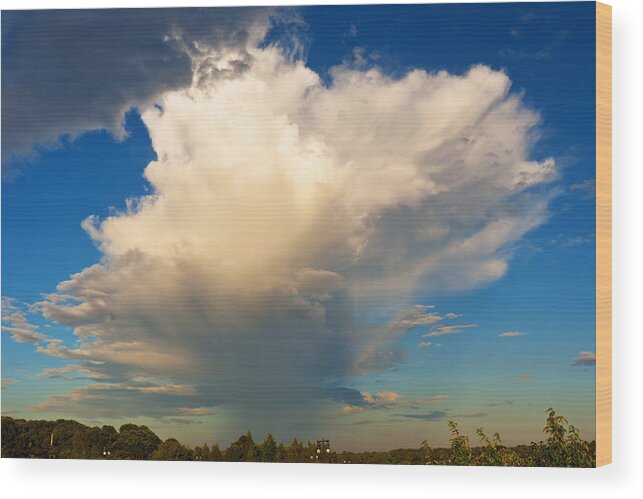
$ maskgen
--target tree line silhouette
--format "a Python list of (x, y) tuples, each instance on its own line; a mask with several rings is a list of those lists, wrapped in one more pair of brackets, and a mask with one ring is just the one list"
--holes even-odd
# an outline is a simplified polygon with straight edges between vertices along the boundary
[(270, 433), (258, 444), (249, 431), (222, 450), (217, 443), (190, 448), (171, 437), (164, 441), (145, 425), (123, 424), (118, 431), (113, 426), (89, 427), (73, 420), (48, 421), (16, 419), (2, 416), (2, 458), (163, 460), (178, 461), (279, 462), (284, 463), (308, 463), (313, 462), (367, 464), (417, 464), (489, 466), (596, 467), (595, 443), (581, 439), (578, 430), (552, 409), (548, 409), (545, 429), (546, 440), (513, 447), (502, 446), (498, 432), (489, 438), (481, 427), (476, 431), (481, 445), (472, 447), (468, 437), (460, 433), (457, 423), (450, 421), (450, 448), (431, 448), (426, 440), (418, 448), (396, 449), (388, 451), (342, 452), (318, 452), (318, 443), (294, 439), (290, 444), (278, 443)]

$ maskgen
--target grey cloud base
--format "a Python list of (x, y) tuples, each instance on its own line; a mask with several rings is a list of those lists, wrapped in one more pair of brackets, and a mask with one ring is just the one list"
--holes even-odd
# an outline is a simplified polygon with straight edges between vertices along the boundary
[(61, 134), (74, 136), (90, 129), (107, 129), (119, 136), (124, 113), (131, 107), (147, 105), (163, 92), (192, 84), (192, 60), (187, 49), (194, 48), (195, 42), (216, 46), (221, 44), (242, 47), (247, 43), (253, 29), (267, 28), (270, 10), (259, 8), (233, 9), (190, 8), (186, 9), (127, 9), (2, 11), (2, 162), (31, 153), (33, 145), (54, 146)]

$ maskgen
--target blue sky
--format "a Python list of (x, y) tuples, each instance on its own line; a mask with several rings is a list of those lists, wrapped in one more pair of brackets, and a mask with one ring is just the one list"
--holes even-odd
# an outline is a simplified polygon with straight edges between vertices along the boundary
[[(540, 122), (526, 134), (528, 160), (538, 162), (555, 159), (557, 178), (529, 187), (518, 201), (510, 196), (504, 201), (520, 207), (545, 199), (547, 210), (529, 230), (503, 244), (493, 257), (506, 262), (506, 271), (494, 278), (451, 286), (441, 272), (427, 275), (404, 293), (404, 308), (430, 304), (443, 319), (440, 325), (474, 325), (456, 333), (420, 338), (436, 330), (430, 322), (392, 336), (389, 347), (400, 357), (378, 369), (338, 369), (322, 364), (317, 370), (328, 374), (304, 386), (287, 386), (290, 393), (319, 390), (310, 406), (300, 397), (282, 413), (269, 404), (257, 412), (275, 416), (274, 424), (238, 418), (234, 397), (244, 397), (245, 384), (223, 379), (226, 395), (204, 393), (200, 372), (147, 372), (140, 364), (133, 370), (120, 360), (93, 378), (91, 361), (107, 365), (113, 357), (37, 352), (33, 342), (13, 342), (10, 330), (2, 335), (2, 379), (15, 380), (2, 386), (2, 414), (33, 418), (62, 417), (105, 423), (133, 420), (147, 423), (165, 437), (173, 435), (192, 443), (216, 439), (224, 442), (250, 428), (259, 433), (273, 431), (281, 438), (314, 438), (321, 432), (344, 448), (387, 448), (419, 444), (425, 437), (437, 445), (447, 442), (446, 419), (457, 419), (468, 432), (479, 425), (501, 433), (507, 443), (526, 443), (539, 437), (545, 410), (551, 405), (579, 427), (587, 439), (594, 435), (594, 369), (591, 358), (595, 343), (594, 64), (594, 3), (532, 4), (312, 7), (278, 13), (261, 46), (296, 48), (296, 57), (327, 86), (333, 86), (332, 69), (340, 65), (358, 73), (376, 69), (396, 81), (415, 69), (463, 76), (477, 63), (506, 74), (511, 83), (509, 94), (540, 115)], [(124, 217), (126, 200), (154, 193), (163, 180), (142, 176), (150, 161), (161, 160), (150, 139), (150, 128), (163, 148), (157, 118), (150, 109), (150, 95), (158, 101), (169, 119), (173, 101), (158, 96), (182, 89), (182, 78), (165, 69), (170, 89), (147, 87), (126, 99), (128, 85), (115, 97), (91, 87), (61, 106), (35, 112), (39, 89), (20, 88), (19, 102), (25, 107), (5, 111), (61, 125), (44, 128), (31, 139), (12, 131), (12, 115), (3, 112), (2, 255), (2, 296), (15, 299), (2, 312), (21, 310), (34, 331), (86, 352), (108, 329), (92, 339), (80, 338), (71, 330), (86, 323), (56, 320), (55, 302), (28, 310), (73, 274), (114, 257), (106, 232), (92, 240), (80, 224), (90, 215)], [(61, 412), (60, 405), (42, 403), (95, 382), (115, 384), (115, 403), (128, 403), (127, 391), (152, 393), (157, 386), (185, 387), (185, 407), (161, 399), (113, 414), (91, 405)], [(37, 15), (4, 13), (3, 18), (3, 103), (21, 82), (11, 54), (39, 49), (23, 45), (17, 33), (37, 28)], [(390, 299), (381, 308), (353, 305), (364, 330), (390, 320), (403, 305)], [(69, 116), (88, 116), (96, 110), (82, 100), (96, 98), (92, 91), (124, 110), (123, 135), (112, 115), (98, 113), (86, 122)], [(38, 376), (45, 369), (81, 364), (90, 371), (90, 381), (77, 371), (75, 378)], [(333, 351), (332, 341), (322, 348), (328, 364), (343, 362), (343, 353)], [(325, 305), (328, 318), (350, 306), (333, 294), (332, 305)], [(340, 274), (341, 262), (322, 267), (321, 259), (305, 267)], [(261, 12), (231, 20), (241, 26), (263, 21)], [(80, 64), (69, 67), (69, 82), (82, 81)], [(194, 14), (181, 10), (174, 21), (180, 23)], [(347, 388), (357, 402), (336, 395)], [(125, 10), (110, 14), (116, 21), (129, 15)], [(369, 339), (365, 337), (349, 342), (349, 349)], [(158, 33), (166, 29), (165, 21), (158, 21)], [(294, 345), (298, 336), (282, 338)], [(144, 45), (140, 53), (157, 49)], [(90, 43), (108, 43), (100, 37)], [(498, 336), (510, 331), (521, 335)], [(239, 410), (256, 406), (241, 404)]]

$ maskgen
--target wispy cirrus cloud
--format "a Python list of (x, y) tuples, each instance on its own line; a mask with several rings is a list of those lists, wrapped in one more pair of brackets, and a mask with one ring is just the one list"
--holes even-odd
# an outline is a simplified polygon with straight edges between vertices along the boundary
[(342, 413), (348, 415), (361, 413), (372, 410), (402, 408), (419, 408), (428, 405), (444, 401), (448, 399), (448, 395), (435, 395), (430, 397), (415, 399), (404, 399), (399, 393), (393, 392), (379, 392), (373, 395), (368, 392), (360, 392), (361, 399), (352, 401), (352, 403), (342, 406)]
[(98, 382), (86, 386), (74, 388), (69, 393), (52, 395), (47, 399), (28, 408), (29, 411), (54, 413), (73, 414), (79, 417), (91, 419), (133, 416), (161, 417), (174, 414), (178, 416), (190, 415), (184, 406), (186, 400), (191, 401), (197, 393), (197, 389), (190, 385), (159, 385), (148, 383), (122, 382)]
[(412, 413), (396, 414), (398, 416), (410, 419), (414, 419), (426, 421), (440, 421), (450, 417), (455, 419), (470, 418), (478, 418), (485, 417), (487, 414), (483, 412), (470, 412), (450, 414), (448, 411), (442, 410), (435, 410), (427, 413)]
[[(69, 364), (62, 367), (44, 369), (37, 374), (36, 377), (41, 378), (47, 378), (54, 379), (58, 378), (73, 379), (78, 379), (82, 378), (94, 380), (99, 380), (108, 378), (108, 375), (92, 368), (91, 364), (86, 365), (78, 364)], [(69, 376), (72, 374), (78, 374), (81, 376)]]
[[(461, 326), (448, 326), (443, 323), (460, 315), (453, 313), (442, 314), (435, 310), (435, 306), (418, 304), (411, 308), (402, 308), (388, 323), (370, 330), (368, 336), (368, 342), (362, 345), (361, 350), (355, 361), (355, 371), (359, 373), (371, 370), (383, 370), (402, 360), (405, 354), (394, 344), (396, 340), (419, 328), (428, 328), (434, 330), (433, 336), (438, 336), (442, 334), (455, 334), (459, 328), (473, 327), (473, 325)], [(433, 345), (433, 342), (425, 341), (418, 344), (416, 348), (425, 348)], [(429, 337), (425, 333), (422, 338)]]
[(579, 246), (587, 244), (591, 242), (591, 238), (581, 235), (571, 236), (560, 233), (554, 238), (550, 240), (550, 244), (566, 248), (570, 248)]
[(453, 414), (453, 416), (451, 417), (458, 418), (476, 418), (485, 417), (487, 414), (483, 412), (469, 412), (465, 413), (459, 413)]
[(198, 425), (203, 424), (203, 422), (199, 420), (184, 418), (173, 417), (168, 419), (169, 422), (175, 425), (185, 426), (186, 425)]
[(209, 416), (217, 414), (217, 412), (213, 410), (208, 408), (198, 407), (193, 408), (187, 407), (182, 407), (177, 410), (179, 414), (186, 416)]
[(429, 338), (441, 336), (445, 335), (458, 334), (462, 333), (464, 329), (474, 328), (477, 327), (477, 324), (467, 324), (465, 325), (445, 325), (437, 327), (432, 332), (422, 335), (423, 338)]
[(498, 336), (501, 337), (518, 337), (525, 336), (528, 334), (527, 333), (515, 331), (505, 331), (507, 332), (499, 333)]
[(44, 334), (40, 333), (37, 326), (29, 322), (24, 311), (20, 309), (14, 299), (7, 297), (2, 297), (2, 330), (11, 334), (13, 340), (19, 343), (31, 343), (36, 344), (46, 340), (47, 338)]
[(411, 419), (416, 419), (426, 421), (437, 421), (444, 420), (447, 416), (447, 412), (440, 410), (434, 410), (436, 411), (431, 411), (427, 413), (421, 414), (398, 414), (398, 416)]
[(582, 182), (576, 183), (570, 185), (570, 189), (574, 191), (580, 191), (584, 193), (588, 196), (595, 196), (596, 192), (596, 179), (589, 179)]
[(0, 379), (0, 386), (2, 390), (3, 390), (19, 382), (16, 379), (4, 377)]

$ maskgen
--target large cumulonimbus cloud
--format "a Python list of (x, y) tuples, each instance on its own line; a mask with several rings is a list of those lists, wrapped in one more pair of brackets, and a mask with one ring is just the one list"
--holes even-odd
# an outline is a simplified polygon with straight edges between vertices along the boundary
[[(548, 196), (546, 186), (556, 175), (554, 160), (534, 161), (529, 156), (539, 115), (523, 106), (519, 95), (511, 94), (507, 74), (478, 64), (462, 75), (414, 70), (397, 80), (374, 68), (345, 63), (334, 68), (330, 85), (301, 61), (291, 61), (280, 48), (248, 42), (244, 47), (201, 44), (191, 51), (192, 85), (164, 92), (141, 113), (158, 158), (144, 170), (153, 194), (129, 201), (127, 211), (102, 220), (90, 217), (82, 225), (104, 254), (102, 261), (72, 276), (38, 306), (47, 318), (72, 328), (80, 341), (74, 348), (52, 339), (40, 344), (42, 353), (79, 362), (102, 381), (101, 390), (88, 388), (44, 404), (51, 409), (62, 403), (68, 412), (100, 400), (112, 389), (129, 397), (163, 392), (163, 386), (180, 387), (176, 394), (164, 392), (182, 410), (219, 404), (260, 417), (267, 411), (288, 410), (328, 398), (340, 399), (342, 378), (387, 367), (400, 360), (394, 343), (412, 327), (440, 324), (446, 319), (424, 306), (414, 306), (414, 294), (471, 289), (502, 277), (516, 241), (545, 220)], [(377, 325), (372, 317), (386, 317)]]

